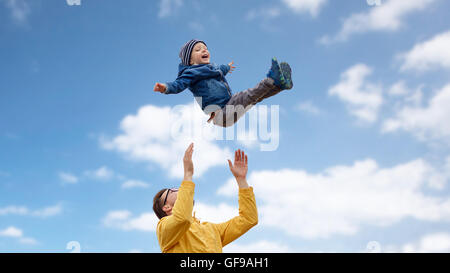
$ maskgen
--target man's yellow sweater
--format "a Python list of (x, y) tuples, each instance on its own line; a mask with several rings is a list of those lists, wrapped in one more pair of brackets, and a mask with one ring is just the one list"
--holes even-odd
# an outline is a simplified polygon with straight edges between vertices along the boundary
[(183, 181), (180, 187), (177, 195), (177, 199), (172, 210), (172, 215), (161, 218), (158, 223), (156, 231), (160, 247), (163, 253), (189, 253), (206, 252), (221, 253), (224, 246), (235, 240), (257, 224), (258, 217), (254, 193), (252, 187), (239, 189), (239, 215), (223, 223), (217, 224), (206, 222), (201, 222), (192, 216), (195, 184), (191, 181)]

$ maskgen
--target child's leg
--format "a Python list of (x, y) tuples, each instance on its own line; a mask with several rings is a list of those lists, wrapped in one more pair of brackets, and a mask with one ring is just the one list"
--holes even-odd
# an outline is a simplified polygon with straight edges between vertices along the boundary
[(268, 94), (281, 91), (278, 87), (273, 84), (275, 82), (269, 78), (265, 78), (256, 85), (256, 86), (234, 94), (226, 105), (241, 105), (245, 107), (256, 104), (261, 98), (267, 96)]
[(285, 83), (283, 84), (283, 88), (278, 87), (278, 86), (270, 92), (267, 93), (256, 102), (258, 103), (267, 98), (273, 96), (277, 94), (281, 91), (285, 89), (291, 89), (293, 86), (291, 73), (291, 69), (288, 63), (284, 62), (283, 61), (280, 65), (281, 74), (283, 75)]
[(277, 94), (283, 90), (292, 88), (291, 69), (288, 63), (283, 62), (279, 64), (275, 57), (272, 60), (272, 65), (267, 75), (267, 77), (257, 84), (254, 88), (250, 88), (241, 92), (234, 94), (224, 108), (216, 112), (213, 121), (215, 125), (226, 127), (233, 125), (241, 117), (254, 105), (269, 97)]
[(273, 89), (272, 89), (257, 100), (255, 104), (260, 102), (265, 99), (275, 95), (284, 90), (282, 90), (282, 89), (276, 86), (275, 85)]
[(272, 96), (281, 91), (281, 89), (273, 84), (274, 82), (271, 78), (266, 78), (259, 82), (256, 86), (234, 94), (225, 106), (215, 114), (213, 121), (215, 125), (226, 127), (230, 126), (237, 122), (251, 107), (265, 98)]

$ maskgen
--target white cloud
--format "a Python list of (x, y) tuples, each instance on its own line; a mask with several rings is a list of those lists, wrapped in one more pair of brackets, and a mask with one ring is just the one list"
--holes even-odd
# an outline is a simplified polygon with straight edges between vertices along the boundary
[(34, 216), (32, 217), (47, 218), (53, 216), (55, 216), (61, 214), (63, 210), (63, 206), (61, 204), (57, 204), (57, 205), (41, 208), (43, 209), (31, 210), (24, 206), (13, 206), (15, 205), (4, 207), (5, 208), (0, 208), (0, 216), (13, 215)]
[(58, 204), (56, 205), (37, 210), (31, 212), (31, 215), (36, 217), (45, 218), (58, 215), (62, 213), (63, 209), (62, 205), (60, 204)]
[(25, 237), (22, 230), (13, 226), (11, 226), (5, 229), (1, 230), (0, 231), (0, 237), (9, 237), (18, 239), (19, 243), (24, 244), (30, 245), (34, 245), (38, 243), (34, 238), (29, 237)]
[(246, 244), (232, 243), (224, 247), (223, 252), (226, 253), (285, 253), (290, 252), (289, 246), (275, 242), (271, 242), (266, 240), (262, 240), (252, 243)]
[(392, 109), (397, 110), (407, 105), (410, 106), (418, 106), (422, 104), (423, 94), (422, 90), (424, 86), (423, 84), (414, 89), (410, 88), (406, 84), (403, 80), (400, 80), (390, 86), (387, 90), (387, 94), (391, 100), (387, 102), (394, 103)]
[(299, 111), (305, 112), (309, 114), (315, 115), (319, 115), (321, 111), (320, 110), (317, 106), (316, 106), (310, 101), (306, 101), (298, 104), (296, 109), (301, 110)]
[(183, 169), (182, 160), (185, 151), (191, 142), (194, 142), (194, 147), (193, 162), (195, 162), (195, 176), (199, 177), (210, 168), (218, 165), (227, 166), (227, 158), (231, 158), (231, 151), (227, 148), (223, 148), (214, 141), (216, 135), (212, 133), (216, 128), (211, 124), (206, 123), (207, 118), (195, 102), (188, 105), (178, 105), (174, 107), (161, 107), (150, 105), (144, 106), (139, 109), (136, 115), (129, 115), (122, 119), (120, 126), (122, 133), (110, 140), (104, 138), (100, 140), (102, 147), (106, 149), (118, 151), (124, 154), (128, 159), (158, 164), (162, 169), (166, 170), (169, 176), (175, 178), (183, 178)]
[(391, 96), (404, 96), (410, 93), (409, 88), (408, 89), (404, 81), (399, 81), (392, 85), (388, 91), (388, 94)]
[(402, 245), (387, 245), (379, 244), (378, 252), (397, 253), (443, 253), (450, 252), (450, 234), (446, 232), (437, 232), (433, 233), (427, 234), (417, 240), (412, 242), (406, 243)]
[(103, 166), (98, 169), (89, 171), (85, 171), (84, 174), (89, 177), (96, 180), (104, 181), (108, 181), (114, 178), (115, 174), (113, 170), (112, 170), (106, 166)]
[(78, 183), (78, 177), (70, 173), (62, 172), (61, 171), (58, 175), (61, 180), (62, 180), (63, 184), (74, 184)]
[(188, 23), (189, 28), (194, 31), (198, 33), (202, 33), (206, 30), (205, 29), (204, 25), (198, 22), (196, 22), (192, 21)]
[(424, 236), (417, 242), (406, 244), (401, 248), (403, 252), (426, 253), (435, 253), (450, 252), (450, 233), (440, 232), (436, 233), (429, 234)]
[(238, 143), (249, 149), (259, 147), (260, 151), (273, 151), (277, 149), (279, 145), (280, 136), (279, 135), (279, 114), (280, 110), (279, 105), (272, 105), (269, 107), (266, 105), (258, 105), (253, 107), (233, 126), (226, 129), (227, 139), (233, 139), (228, 137), (229, 135), (234, 137), (234, 131), (236, 128), (236, 138)]
[(391, 86), (387, 92), (389, 96), (394, 97), (402, 97), (407, 95), (411, 93), (411, 91), (406, 85), (405, 81), (402, 81), (402, 80), (395, 83)]
[(439, 34), (435, 36), (429, 40), (423, 42), (415, 45), (411, 50), (405, 53), (400, 54), (399, 58), (403, 60), (403, 63), (401, 67), (402, 71), (408, 70), (425, 71), (430, 70), (434, 68), (443, 68), (450, 69), (450, 31)]
[(423, 107), (419, 105), (405, 105), (396, 111), (394, 117), (388, 119), (383, 122), (382, 128), (382, 132), (392, 132), (402, 130), (410, 132), (422, 141), (443, 141), (450, 144), (450, 124), (448, 121), (450, 118), (450, 108), (448, 107), (450, 104), (450, 83), (440, 90), (429, 100), (427, 105)]
[(257, 147), (261, 143), (258, 141), (258, 137), (256, 128), (252, 129), (254, 130), (244, 131), (242, 131), (238, 133), (237, 138), (238, 142), (246, 148), (248, 149), (252, 149)]
[(14, 22), (20, 25), (22, 25), (26, 23), (31, 10), (27, 2), (23, 0), (3, 0), (3, 1), (9, 9), (11, 13), (11, 16)]
[(366, 81), (366, 77), (372, 73), (372, 69), (364, 64), (356, 64), (341, 74), (340, 82), (330, 88), (328, 94), (332, 96), (337, 96), (338, 98), (346, 103), (351, 114), (357, 117), (360, 121), (372, 123), (377, 120), (379, 107), (383, 104), (382, 90), (380, 86)]
[(143, 253), (145, 252), (139, 249), (132, 249), (127, 252), (129, 253)]
[[(261, 147), (262, 143), (258, 137), (258, 128), (260, 129), (259, 133), (261, 136), (261, 128), (265, 128), (263, 121), (267, 121), (268, 117), (267, 112), (262, 111), (258, 111), (258, 107), (252, 107), (243, 118), (236, 123), (237, 139), (238, 143), (242, 145), (248, 149), (252, 149), (257, 147)], [(248, 119), (248, 124), (249, 124), (248, 128), (243, 128), (246, 124), (247, 121), (243, 119)]]
[(327, 0), (283, 0), (282, 2), (290, 9), (297, 13), (301, 14), (305, 13), (309, 13), (312, 17), (316, 17), (319, 13), (321, 9), (327, 2)]
[(281, 12), (279, 8), (275, 7), (262, 7), (260, 8), (256, 8), (252, 9), (246, 14), (245, 19), (249, 21), (256, 20), (256, 19), (260, 20), (264, 20), (276, 18), (280, 16)]
[(23, 206), (6, 206), (8, 207), (0, 208), (0, 216), (5, 215), (11, 214), (16, 215), (24, 215), (28, 214), (29, 211), (28, 208), (27, 208)]
[[(249, 176), (248, 181), (254, 188), (259, 214), (259, 225), (271, 227), (285, 232), (290, 235), (308, 239), (327, 238), (336, 235), (354, 235), (365, 226), (389, 226), (408, 218), (420, 221), (450, 221), (450, 198), (438, 197), (424, 194), (423, 190), (432, 186), (430, 180), (434, 180), (440, 172), (422, 159), (418, 159), (388, 168), (382, 168), (372, 158), (360, 161), (356, 161), (352, 166), (333, 166), (319, 173), (314, 174), (301, 170), (286, 169), (269, 171), (254, 171)], [(235, 181), (231, 178), (218, 190), (218, 194), (234, 197), (237, 193)], [(286, 219), (290, 219), (288, 225), (279, 223), (286, 223)], [(449, 176), (443, 178), (448, 182)]]
[(160, 6), (159, 10), (158, 15), (159, 18), (163, 18), (167, 17), (171, 15), (183, 5), (183, 1), (181, 0), (161, 0), (160, 2)]
[(23, 231), (15, 227), (11, 226), (7, 228), (3, 230), (0, 230), (0, 236), (9, 237), (22, 237), (23, 235)]
[(278, 18), (281, 16), (282, 12), (279, 7), (273, 6), (263, 5), (265, 6), (250, 9), (247, 13), (244, 18), (245, 20), (250, 21), (257, 22), (263, 30), (270, 32), (279, 32), (280, 30), (279, 26), (273, 23), (273, 20)]
[(35, 238), (27, 237), (23, 237), (19, 238), (19, 243), (29, 245), (34, 245), (38, 244), (37, 240), (33, 239)]
[(121, 187), (123, 189), (140, 188), (148, 188), (149, 186), (149, 184), (145, 182), (137, 180), (128, 180), (124, 182)]
[(352, 14), (352, 15), (344, 20), (340, 30), (334, 37), (325, 36), (321, 38), (320, 42), (327, 44), (335, 42), (342, 42), (347, 40), (352, 34), (363, 33), (373, 31), (389, 31), (391, 32), (399, 30), (404, 24), (405, 17), (415, 12), (423, 10), (437, 0), (388, 0), (382, 2), (382, 4), (378, 6), (370, 6), (368, 12), (364, 12)]
[(132, 218), (132, 213), (127, 210), (117, 210), (108, 212), (106, 216), (102, 220), (103, 225), (110, 228), (114, 228), (126, 231), (136, 230), (141, 231), (148, 232), (156, 230), (156, 226), (158, 222), (158, 218), (156, 216), (153, 212), (143, 213), (137, 217)]
[(107, 214), (107, 215), (103, 220), (104, 224), (105, 224), (108, 226), (117, 221), (123, 221), (129, 218), (131, 214), (132, 213), (126, 210), (115, 210), (117, 211), (112, 211)]

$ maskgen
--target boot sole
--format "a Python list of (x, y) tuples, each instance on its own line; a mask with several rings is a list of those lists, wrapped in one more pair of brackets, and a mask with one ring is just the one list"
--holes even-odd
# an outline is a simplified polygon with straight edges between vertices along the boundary
[(280, 76), (280, 83), (281, 87), (286, 85), (286, 81), (284, 77), (282, 69), (280, 64), (274, 56), (272, 59), (272, 66), (274, 61), (275, 62)]
[(284, 62), (283, 61), (280, 65), (281, 71), (285, 81), (284, 87), (287, 89), (292, 89), (293, 85), (292, 79), (291, 77), (291, 73), (292, 71), (288, 63)]

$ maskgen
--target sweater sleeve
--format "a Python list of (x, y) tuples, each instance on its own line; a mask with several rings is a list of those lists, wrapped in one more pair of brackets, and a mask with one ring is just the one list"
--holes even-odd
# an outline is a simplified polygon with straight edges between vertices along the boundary
[(223, 64), (219, 66), (219, 68), (222, 72), (224, 77), (229, 71), (230, 69), (230, 66), (229, 65), (225, 65)]
[(164, 94), (177, 94), (183, 91), (191, 85), (195, 78), (195, 74), (194, 72), (190, 70), (186, 70), (180, 76), (179, 75), (175, 81), (166, 83), (167, 88)]
[(192, 213), (195, 184), (191, 181), (183, 181), (180, 187), (177, 195), (177, 199), (172, 210), (172, 215), (164, 217), (158, 222), (157, 229), (157, 236), (162, 252), (165, 252), (176, 244), (189, 228), (193, 220)]
[(241, 236), (258, 223), (258, 215), (255, 198), (252, 187), (244, 189), (239, 189), (239, 215), (231, 219), (224, 223), (216, 224), (216, 227), (220, 235), (222, 242), (222, 247), (230, 243)]

